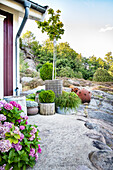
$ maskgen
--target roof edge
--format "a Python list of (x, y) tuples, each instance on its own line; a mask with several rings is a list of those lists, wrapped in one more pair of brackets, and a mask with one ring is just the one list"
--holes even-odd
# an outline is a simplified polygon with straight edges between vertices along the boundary
[(23, 5), (24, 6), (25, 1), (28, 2), (32, 3), (31, 4), (31, 8), (37, 11), (42, 13), (43, 15), (45, 13), (48, 7), (49, 6), (42, 6), (36, 3), (31, 1), (32, 0), (14, 0), (14, 1), (19, 3)]

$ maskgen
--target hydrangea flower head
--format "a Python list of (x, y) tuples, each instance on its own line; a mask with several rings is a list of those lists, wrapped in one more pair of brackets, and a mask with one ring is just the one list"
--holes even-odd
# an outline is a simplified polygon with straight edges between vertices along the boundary
[(17, 103), (14, 101), (10, 101), (9, 103), (11, 104), (15, 107), (17, 107)]
[(20, 104), (16, 104), (18, 105), (16, 107), (20, 110), (22, 110), (22, 108)]
[(22, 130), (26, 129), (24, 128), (26, 127), (21, 125), (20, 128)]
[(13, 109), (13, 105), (8, 103), (5, 103), (4, 106), (5, 109), (8, 110), (12, 110)]
[(2, 114), (0, 114), (0, 121), (5, 121), (6, 120), (6, 116), (5, 116)]

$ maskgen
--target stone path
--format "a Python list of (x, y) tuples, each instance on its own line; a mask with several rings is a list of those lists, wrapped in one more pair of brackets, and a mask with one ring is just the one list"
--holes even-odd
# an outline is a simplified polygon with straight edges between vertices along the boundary
[[(82, 121), (77, 120), (78, 117), (74, 115), (64, 115), (54, 114), (56, 115), (48, 116), (37, 115), (35, 116), (29, 116), (29, 123), (38, 125), (39, 126), (41, 141), (42, 153), (39, 157), (38, 161), (35, 166), (33, 170), (95, 170), (95, 169), (92, 165), (88, 157), (88, 156), (91, 151), (95, 151), (97, 150), (93, 145), (93, 139), (91, 139), (84, 134), (91, 132), (90, 131), (90, 130), (84, 126), (84, 122)], [(29, 168), (29, 170), (30, 170), (33, 168)]]

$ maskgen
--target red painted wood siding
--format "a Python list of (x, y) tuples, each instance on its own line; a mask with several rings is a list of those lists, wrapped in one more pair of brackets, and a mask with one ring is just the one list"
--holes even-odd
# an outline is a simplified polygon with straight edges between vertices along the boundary
[(8, 96), (13, 95), (13, 15), (7, 12), (0, 10), (0, 14), (6, 16), (5, 20), (4, 21), (4, 96)]

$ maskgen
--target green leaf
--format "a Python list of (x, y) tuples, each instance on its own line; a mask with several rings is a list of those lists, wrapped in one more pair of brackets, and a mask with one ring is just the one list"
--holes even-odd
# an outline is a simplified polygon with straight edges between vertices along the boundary
[(12, 138), (8, 138), (8, 139), (12, 145), (13, 139)]
[(13, 138), (12, 140), (14, 144), (17, 144), (18, 143), (18, 139)]
[(30, 152), (30, 147), (25, 147), (26, 151), (29, 152)]
[(10, 166), (9, 163), (7, 163), (5, 169), (5, 170), (9, 170)]
[(1, 157), (3, 158), (2, 159), (6, 160), (7, 162), (8, 156), (9, 155), (5, 155)]
[(16, 149), (12, 148), (9, 153), (9, 157), (7, 158), (12, 159), (15, 155), (15, 150)]
[(18, 166), (20, 169), (23, 165), (23, 163), (22, 162), (18, 162)]
[(20, 135), (18, 134), (14, 134), (14, 136), (16, 139), (20, 139)]
[(6, 135), (4, 136), (10, 137), (11, 136), (10, 132), (8, 132), (4, 134)]
[(14, 160), (14, 162), (19, 162), (20, 161), (20, 157), (15, 157)]
[(24, 165), (23, 168), (23, 170), (26, 170), (26, 165)]

